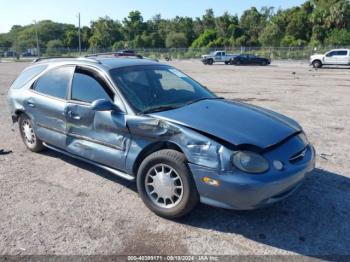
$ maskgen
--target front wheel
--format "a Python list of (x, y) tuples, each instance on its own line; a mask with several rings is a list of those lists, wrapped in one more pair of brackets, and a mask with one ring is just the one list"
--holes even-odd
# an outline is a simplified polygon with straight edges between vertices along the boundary
[(314, 68), (321, 68), (322, 66), (322, 65), (321, 61), (317, 60), (315, 61), (313, 61), (312, 64)]
[(185, 215), (195, 207), (199, 200), (198, 193), (191, 173), (186, 164), (186, 157), (181, 153), (174, 150), (160, 150), (147, 157), (141, 164), (137, 176), (137, 186), (139, 194), (146, 206), (159, 216), (170, 219), (178, 218)]
[(43, 150), (44, 148), (42, 141), (38, 138), (37, 137), (34, 131), (33, 124), (32, 120), (26, 115), (25, 114), (21, 114), (19, 118), (19, 127), (21, 136), (24, 143), (28, 149), (34, 152), (39, 152)]
[(213, 65), (214, 62), (213, 59), (208, 59), (207, 62), (208, 65)]

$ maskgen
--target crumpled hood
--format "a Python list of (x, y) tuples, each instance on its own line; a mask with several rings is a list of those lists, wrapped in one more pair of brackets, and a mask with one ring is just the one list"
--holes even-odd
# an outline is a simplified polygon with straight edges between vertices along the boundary
[(203, 100), (177, 109), (154, 113), (151, 116), (162, 119), (194, 129), (211, 135), (219, 138), (236, 146), (245, 144), (248, 145), (254, 145), (263, 149), (278, 143), (295, 133), (301, 131), (301, 127), (293, 120), (282, 115), (266, 109), (233, 101), (217, 99), (218, 100)]

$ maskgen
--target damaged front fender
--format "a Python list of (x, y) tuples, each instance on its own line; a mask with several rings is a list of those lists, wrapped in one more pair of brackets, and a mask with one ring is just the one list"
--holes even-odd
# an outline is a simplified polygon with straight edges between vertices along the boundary
[(132, 116), (127, 118), (127, 124), (131, 134), (132, 140), (127, 159), (127, 166), (131, 171), (137, 157), (143, 152), (143, 150), (153, 144), (158, 144), (162, 142), (175, 144), (185, 155), (188, 161), (188, 162), (205, 167), (219, 169), (225, 169), (230, 158), (231, 151), (215, 141), (189, 128), (162, 120), (147, 116)]

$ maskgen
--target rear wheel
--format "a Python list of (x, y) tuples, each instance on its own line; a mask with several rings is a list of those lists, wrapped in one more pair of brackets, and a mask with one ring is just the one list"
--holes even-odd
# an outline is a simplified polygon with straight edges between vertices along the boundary
[(313, 67), (316, 68), (321, 68), (322, 66), (322, 65), (321, 61), (317, 60), (316, 60), (312, 62)]
[(34, 131), (32, 120), (26, 115), (25, 114), (21, 114), (19, 118), (19, 127), (21, 136), (24, 143), (28, 149), (34, 152), (39, 152), (43, 150), (44, 148), (42, 141), (38, 139)]
[(137, 176), (137, 186), (139, 194), (146, 206), (158, 215), (170, 219), (178, 218), (185, 215), (195, 207), (199, 200), (198, 193), (191, 173), (186, 164), (186, 157), (181, 153), (174, 150), (160, 150), (147, 157), (141, 164)]

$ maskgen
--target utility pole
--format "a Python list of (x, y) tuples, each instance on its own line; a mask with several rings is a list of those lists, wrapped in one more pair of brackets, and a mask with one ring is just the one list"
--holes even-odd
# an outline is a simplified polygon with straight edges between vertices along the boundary
[(37, 50), (37, 54), (39, 58), (40, 56), (40, 47), (39, 43), (38, 30), (37, 22), (38, 21), (34, 20), (35, 28), (36, 38)]
[(81, 20), (80, 13), (78, 13), (78, 27), (79, 27), (78, 31), (79, 47), (79, 56), (81, 56)]

